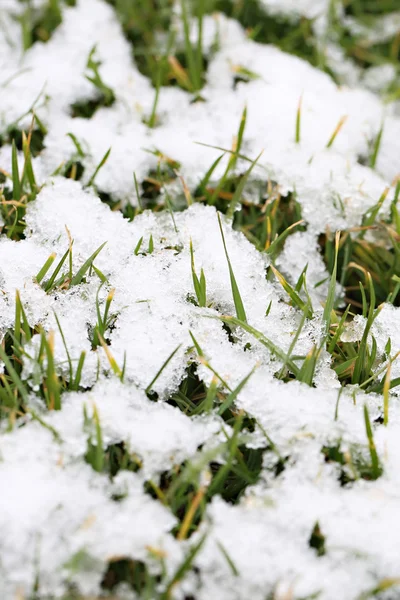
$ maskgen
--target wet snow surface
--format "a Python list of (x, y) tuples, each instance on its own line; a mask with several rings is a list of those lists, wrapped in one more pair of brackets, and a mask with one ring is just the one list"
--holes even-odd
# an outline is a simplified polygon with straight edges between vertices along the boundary
[[(253, 158), (264, 151), (252, 175), (254, 182), (273, 180), (284, 194), (295, 189), (307, 230), (290, 235), (276, 265), (294, 285), (306, 264), (315, 317), (307, 321), (292, 353), (305, 356), (321, 338), (323, 305), (330, 281), (316, 242), (320, 233), (359, 226), (364, 213), (390, 187), (381, 212), (386, 215), (394, 192), (392, 182), (400, 170), (400, 121), (395, 108), (364, 88), (337, 87), (330, 77), (298, 58), (249, 40), (240, 26), (222, 15), (206, 18), (205, 40), (212, 40), (218, 27), (221, 47), (209, 64), (203, 102), (191, 103), (191, 95), (174, 87), (162, 89), (159, 106), (160, 126), (150, 130), (142, 120), (150, 113), (154, 92), (149, 81), (137, 71), (113, 9), (101, 0), (78, 0), (76, 8), (65, 8), (63, 21), (47, 44), (36, 43), (24, 55), (20, 46), (20, 26), (12, 16), (22, 9), (17, 0), (3, 0), (0, 18), (0, 132), (16, 121), (29, 127), (30, 116), (23, 117), (36, 100), (36, 111), (48, 130), (43, 151), (32, 161), (38, 181), (45, 186), (27, 209), (25, 239), (17, 242), (0, 236), (0, 338), (15, 322), (15, 294), (18, 289), (30, 324), (53, 332), (58, 372), (68, 377), (67, 347), (74, 365), (85, 350), (81, 391), (62, 394), (62, 411), (46, 411), (35, 395), (35, 359), (40, 341), (32, 340), (22, 374), (31, 391), (30, 402), (43, 422), (24, 417), (10, 433), (4, 424), (0, 440), (0, 596), (6, 600), (30, 597), (38, 578), (41, 598), (62, 598), (73, 583), (80, 594), (97, 596), (108, 562), (118, 556), (146, 562), (155, 573), (159, 567), (148, 548), (164, 552), (166, 572), (171, 575), (182, 562), (190, 546), (208, 533), (194, 563), (198, 569), (172, 589), (173, 598), (248, 600), (318, 598), (322, 600), (354, 600), (386, 579), (400, 577), (400, 529), (397, 525), (400, 502), (400, 410), (397, 397), (391, 393), (389, 426), (374, 428), (375, 444), (385, 472), (376, 482), (359, 479), (344, 487), (339, 483), (340, 465), (326, 461), (321, 448), (341, 444), (342, 452), (356, 443), (369, 455), (363, 411), (366, 402), (372, 421), (382, 414), (383, 396), (345, 387), (338, 402), (340, 385), (326, 352), (320, 356), (313, 388), (295, 381), (284, 383), (274, 377), (283, 362), (243, 331), (233, 345), (218, 316), (236, 314), (216, 210), (196, 203), (176, 215), (146, 211), (131, 222), (109, 209), (86, 184), (109, 147), (111, 155), (96, 177), (97, 190), (124, 204), (136, 204), (133, 171), (141, 182), (157, 164), (157, 157), (145, 151), (156, 149), (181, 164), (180, 174), (192, 191), (221, 151), (194, 142), (229, 148), (245, 105), (248, 113), (243, 153)], [(177, 465), (216, 450), (232, 432), (216, 412), (191, 417), (165, 401), (179, 388), (189, 361), (197, 362), (197, 375), (209, 387), (214, 374), (195, 355), (190, 330), (209, 363), (232, 390), (256, 367), (235, 404), (259, 422), (285, 459), (285, 470), (275, 477), (266, 452), (258, 483), (249, 486), (238, 504), (232, 506), (216, 495), (208, 505), (200, 529), (187, 541), (178, 541), (171, 532), (178, 521), (167, 506), (144, 491), (144, 483)], [(288, 304), (281, 286), (264, 278), (268, 260), (222, 216), (227, 248), (249, 322), (287, 353), (303, 315)], [(97, 409), (105, 445), (124, 443), (142, 462), (138, 472), (120, 471), (113, 479), (94, 471), (84, 459), (87, 447), (83, 408), (91, 415)], [(94, 272), (80, 285), (46, 294), (34, 279), (51, 252), (61, 258), (70, 245), (67, 227), (73, 240), (73, 272), (106, 241), (94, 264), (109, 281), (99, 290), (100, 279)], [(75, 101), (93, 98), (94, 88), (84, 77), (87, 56), (95, 44), (101, 75), (117, 96), (113, 106), (99, 109), (91, 119), (72, 118), (70, 108)], [(104, 348), (91, 349), (90, 332), (96, 324), (96, 294), (102, 307), (111, 288), (116, 288), (111, 311), (117, 315), (107, 346), (119, 366), (126, 362), (124, 384), (113, 374)], [(400, 309), (385, 305), (373, 327), (380, 354), (391, 336), (392, 354), (400, 350)], [(266, 11), (323, 18), (328, 2), (265, 2)], [(61, 163), (72, 158), (76, 149), (68, 133), (74, 134), (84, 150), (84, 176), (80, 183), (53, 175)], [(197, 272), (203, 267), (207, 282), (207, 309), (194, 306), (189, 242), (192, 241)], [(359, 163), (385, 118), (387, 122), (375, 171)], [(233, 88), (234, 64), (256, 72), (258, 79)], [(308, 541), (317, 521), (325, 538), (325, 554), (319, 557)], [(302, 96), (302, 144), (294, 141), (296, 110)], [(178, 349), (152, 387), (159, 401), (151, 401), (144, 392), (173, 351)], [(253, 448), (266, 446), (260, 427), (245, 438)], [(0, 147), (0, 168), (10, 172), (11, 146)], [(342, 116), (348, 117), (332, 148), (325, 147)], [(360, 316), (352, 331), (353, 339), (359, 339), (364, 327)], [(137, 597), (122, 587), (113, 594), (120, 599)], [(217, 179), (226, 167), (227, 155), (214, 173)], [(154, 244), (153, 252), (134, 252), (142, 237), (142, 251)], [(182, 194), (178, 178), (169, 193)], [(71, 567), (73, 557), (84, 555), (77, 568)], [(393, 377), (399, 377), (400, 363), (393, 362)], [(66, 338), (64, 345), (54, 313)], [(238, 174), (247, 166), (239, 162)], [(216, 460), (226, 461), (223, 451)]]

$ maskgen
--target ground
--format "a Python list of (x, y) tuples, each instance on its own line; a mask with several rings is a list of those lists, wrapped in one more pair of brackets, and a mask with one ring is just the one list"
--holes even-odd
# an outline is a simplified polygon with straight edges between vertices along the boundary
[(400, 598), (399, 530), (397, 523), (400, 494), (400, 51), (400, 11), (396, 0), (2, 0), (0, 19), (0, 592), (3, 600), (209, 600), (355, 600)]

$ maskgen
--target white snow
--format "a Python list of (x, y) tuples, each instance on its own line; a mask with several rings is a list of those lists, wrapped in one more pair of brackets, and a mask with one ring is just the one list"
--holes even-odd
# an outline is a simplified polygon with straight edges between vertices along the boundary
[[(37, 575), (41, 597), (63, 598), (73, 583), (81, 595), (98, 596), (108, 561), (122, 556), (143, 561), (155, 572), (161, 572), (149, 548), (165, 554), (164, 563), (169, 578), (182, 562), (189, 547), (207, 531), (206, 541), (194, 561), (200, 572), (175, 586), (171, 598), (262, 600), (270, 593), (275, 600), (301, 599), (319, 593), (319, 600), (356, 600), (382, 580), (400, 577), (397, 518), (400, 493), (400, 414), (396, 392), (390, 392), (389, 426), (374, 425), (383, 410), (383, 397), (349, 385), (343, 392), (326, 350), (319, 356), (313, 388), (296, 381), (284, 383), (276, 378), (283, 361), (249, 334), (235, 329), (236, 343), (231, 342), (219, 317), (236, 314), (228, 267), (215, 208), (197, 203), (178, 213), (144, 211), (131, 222), (99, 200), (100, 191), (123, 205), (137, 205), (133, 172), (140, 183), (158, 164), (153, 149), (180, 163), (179, 173), (192, 193), (215, 159), (231, 147), (245, 106), (248, 114), (241, 153), (253, 159), (263, 151), (243, 195), (257, 203), (256, 187), (272, 181), (283, 196), (294, 192), (307, 230), (290, 234), (275, 265), (294, 287), (306, 264), (308, 289), (314, 310), (291, 349), (302, 315), (276, 280), (265, 279), (269, 256), (260, 252), (222, 216), (226, 246), (249, 323), (285, 353), (304, 357), (322, 340), (322, 312), (331, 280), (318, 247), (318, 235), (359, 226), (366, 211), (390, 188), (380, 214), (387, 216), (400, 170), (400, 116), (378, 94), (385, 87), (369, 73), (362, 87), (339, 86), (325, 73), (275, 47), (252, 42), (238, 23), (221, 15), (207, 16), (203, 27), (207, 49), (218, 34), (220, 48), (210, 60), (201, 102), (175, 86), (162, 88), (158, 108), (159, 124), (152, 130), (143, 122), (151, 109), (155, 90), (138, 70), (113, 8), (101, 0), (77, 0), (76, 7), (63, 7), (63, 21), (46, 44), (37, 42), (24, 54), (20, 26), (14, 16), (23, 9), (17, 0), (5, 1), (0, 16), (0, 134), (12, 124), (29, 128), (32, 105), (47, 129), (44, 150), (32, 161), (42, 191), (27, 207), (25, 238), (19, 242), (0, 236), (0, 341), (15, 322), (15, 295), (18, 290), (30, 325), (54, 333), (54, 355), (58, 373), (69, 380), (68, 353), (74, 365), (85, 351), (81, 391), (62, 393), (62, 410), (48, 412), (37, 395), (39, 335), (28, 344), (21, 377), (30, 389), (30, 408), (42, 421), (23, 415), (11, 431), (0, 425), (0, 589), (5, 600), (30, 597)], [(271, 470), (276, 454), (266, 451), (259, 481), (248, 489), (238, 505), (230, 505), (217, 495), (207, 507), (202, 525), (189, 541), (178, 541), (172, 532), (178, 521), (168, 508), (145, 492), (144, 483), (187, 461), (199, 461), (210, 452), (217, 453), (216, 463), (228, 459), (221, 447), (232, 430), (216, 412), (191, 417), (165, 401), (177, 392), (192, 362), (201, 381), (208, 387), (218, 372), (220, 391), (234, 390), (253, 369), (235, 404), (261, 425), (286, 460), (284, 471), (276, 478)], [(344, 488), (339, 482), (340, 464), (325, 461), (321, 447), (341, 443), (341, 450), (351, 452), (354, 445), (370, 460), (363, 411), (367, 403), (384, 475), (376, 481), (357, 480)], [(114, 479), (96, 472), (86, 463), (87, 439), (83, 416), (84, 406), (90, 415), (97, 409), (105, 447), (122, 443), (140, 460), (141, 468), (135, 473), (121, 471)], [(34, 278), (52, 252), (57, 254), (51, 273), (69, 246), (72, 237), (73, 274), (106, 241), (94, 264), (108, 280), (104, 285), (93, 271), (79, 285), (46, 293)], [(116, 93), (114, 106), (99, 109), (91, 119), (72, 118), (71, 104), (96, 97), (96, 90), (85, 78), (87, 57), (95, 45), (102, 78)], [(377, 341), (379, 368), (386, 365), (385, 348), (390, 336), (392, 357), (400, 350), (400, 309), (385, 303), (370, 331)], [(121, 369), (125, 361), (124, 382), (118, 380), (103, 347), (92, 348), (91, 334), (97, 322), (96, 296), (102, 313), (109, 290), (116, 289), (110, 310), (116, 325), (107, 335), (108, 349)], [(325, 19), (330, 2), (262, 0), (265, 10), (272, 15)], [(53, 173), (77, 153), (69, 133), (75, 135), (84, 150), (82, 181), (76, 182)], [(207, 307), (195, 306), (189, 244), (193, 245), (196, 273), (204, 269), (207, 285)], [(375, 171), (361, 163), (384, 122), (384, 129)], [(326, 539), (326, 555), (319, 557), (307, 542), (317, 520)], [(341, 337), (353, 342), (362, 336), (364, 320), (358, 316)], [(258, 74), (257, 80), (232, 86), (237, 66)], [(260, 426), (243, 440), (253, 448), (268, 446)], [(0, 169), (11, 172), (11, 146), (0, 147)], [(86, 186), (108, 148), (112, 152), (90, 189)], [(167, 189), (184, 202), (181, 180), (177, 178)], [(301, 140), (295, 142), (296, 114), (301, 99)], [(227, 151), (210, 184), (223, 174), (229, 157)], [(330, 148), (326, 146), (341, 118), (346, 120)], [(205, 355), (200, 361), (189, 333), (193, 334)], [(392, 378), (400, 376), (400, 358), (392, 364)], [(250, 163), (240, 160), (235, 174), (243, 173)], [(158, 396), (152, 402), (144, 391), (148, 389)], [(376, 73), (388, 83), (391, 74)], [(239, 572), (235, 575), (224, 550)], [(59, 318), (68, 354), (55, 315)]]

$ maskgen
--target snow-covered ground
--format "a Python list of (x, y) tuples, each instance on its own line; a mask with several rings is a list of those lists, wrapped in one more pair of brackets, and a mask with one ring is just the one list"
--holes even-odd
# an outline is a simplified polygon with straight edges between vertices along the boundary
[[(64, 391), (61, 411), (48, 411), (38, 396), (40, 335), (28, 342), (21, 377), (29, 391), (29, 411), (11, 427), (8, 419), (2, 421), (0, 443), (0, 597), (5, 600), (36, 598), (72, 598), (73, 589), (83, 597), (98, 597), (107, 563), (121, 556), (146, 563), (152, 573), (160, 573), (160, 554), (169, 580), (192, 548), (206, 534), (189, 573), (164, 598), (238, 600), (292, 599), (357, 600), (370, 591), (390, 586), (389, 598), (400, 598), (400, 528), (396, 525), (400, 504), (400, 406), (395, 387), (389, 394), (389, 425), (374, 424), (374, 440), (384, 474), (375, 481), (358, 478), (343, 487), (339, 480), (342, 465), (327, 459), (322, 449), (340, 444), (344, 455), (356, 446), (370, 460), (363, 405), (374, 422), (382, 415), (384, 396), (349, 385), (342, 387), (325, 348), (319, 356), (313, 385), (276, 379), (283, 358), (240, 329), (233, 344), (219, 316), (236, 314), (228, 265), (215, 207), (195, 202), (179, 213), (145, 211), (131, 222), (99, 200), (98, 193), (109, 195), (123, 207), (137, 204), (134, 176), (141, 183), (158, 165), (154, 150), (179, 163), (179, 177), (168, 186), (168, 195), (183, 198), (182, 180), (192, 193), (223, 149), (230, 149), (245, 106), (248, 114), (241, 153), (253, 160), (263, 151), (250, 176), (250, 185), (273, 180), (282, 195), (295, 192), (307, 230), (290, 235), (275, 264), (293, 286), (306, 265), (313, 310), (293, 347), (292, 343), (302, 317), (277, 281), (266, 280), (265, 272), (271, 258), (258, 250), (222, 216), (226, 246), (249, 324), (273, 342), (282, 352), (304, 357), (323, 339), (323, 308), (331, 279), (317, 244), (320, 234), (360, 227), (364, 214), (386, 193), (380, 216), (388, 217), (400, 169), (400, 108), (371, 90), (382, 73), (369, 74), (373, 85), (337, 85), (328, 74), (277, 48), (250, 40), (240, 25), (221, 14), (205, 17), (203, 42), (210, 47), (218, 31), (219, 48), (210, 61), (200, 102), (178, 87), (162, 87), (157, 111), (159, 122), (154, 129), (145, 125), (155, 96), (151, 83), (137, 69), (113, 8), (101, 0), (77, 0), (76, 6), (63, 8), (63, 21), (46, 44), (39, 42), (23, 53), (18, 15), (23, 5), (16, 0), (2, 0), (0, 15), (0, 135), (12, 125), (29, 128), (32, 106), (46, 129), (43, 150), (32, 160), (37, 182), (44, 187), (27, 207), (25, 238), (19, 241), (0, 235), (0, 340), (14, 327), (16, 290), (20, 295), (28, 323), (54, 335), (54, 356), (59, 375), (69, 378), (69, 359), (75, 367), (85, 351), (80, 391)], [(198, 377), (210, 389), (216, 378), (221, 392), (234, 389), (252, 372), (236, 399), (236, 406), (258, 422), (254, 430), (240, 433), (248, 448), (265, 448), (260, 476), (235, 505), (216, 494), (208, 504), (199, 528), (187, 541), (171, 534), (178, 520), (164, 503), (145, 492), (145, 483), (185, 462), (199, 465), (199, 486), (207, 486), (210, 457), (223, 465), (228, 460), (226, 441), (234, 431), (215, 410), (192, 417), (166, 402), (178, 389), (190, 361), (196, 363)], [(83, 412), (98, 414), (104, 446), (123, 443), (142, 463), (138, 472), (121, 471), (113, 478), (97, 472), (85, 461), (88, 435)], [(73, 238), (72, 273), (106, 241), (94, 264), (107, 280), (103, 285), (94, 271), (79, 285), (46, 293), (35, 278), (52, 252), (60, 259)], [(90, 120), (71, 116), (71, 104), (96, 97), (96, 88), (85, 78), (87, 58), (94, 47), (103, 81), (115, 92), (115, 104), (98, 109)], [(380, 358), (390, 337), (392, 357), (400, 350), (400, 308), (385, 304), (372, 326)], [(267, 11), (324, 20), (329, 2), (263, 2)], [(117, 316), (106, 346), (93, 349), (91, 334), (97, 322), (96, 297), (103, 312), (109, 290), (115, 290), (110, 311)], [(198, 274), (203, 268), (207, 283), (207, 307), (194, 305), (190, 242)], [(84, 173), (80, 182), (55, 174), (61, 165), (76, 157), (78, 140)], [(375, 170), (361, 164), (384, 124)], [(317, 522), (326, 542), (321, 557), (308, 541)], [(0, 147), (0, 169), (11, 173), (12, 149), (8, 142)], [(251, 81), (233, 86), (237, 66), (258, 75)], [(347, 333), (355, 341), (361, 338), (365, 320), (358, 316)], [(138, 594), (122, 584), (112, 592), (115, 598), (138, 598)], [(96, 176), (96, 190), (86, 185), (109, 147), (111, 154)], [(271, 437), (285, 469), (275, 476), (276, 457), (264, 435)], [(216, 182), (224, 173), (230, 155), (227, 151), (212, 175)], [(296, 143), (296, 118), (301, 100), (301, 141)], [(124, 372), (123, 383), (111, 369), (113, 359)], [(391, 377), (400, 376), (400, 360), (394, 357)], [(341, 118), (344, 123), (330, 147), (328, 143)], [(249, 167), (244, 159), (237, 162), (237, 175)], [(150, 385), (159, 401), (150, 400), (145, 392)], [(198, 356), (190, 331), (205, 355)], [(375, 366), (387, 368), (387, 357)], [(25, 157), (19, 152), (20, 170)]]

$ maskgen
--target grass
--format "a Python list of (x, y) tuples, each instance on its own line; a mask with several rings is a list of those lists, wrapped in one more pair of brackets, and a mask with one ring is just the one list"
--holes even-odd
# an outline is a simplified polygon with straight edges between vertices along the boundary
[(11, 173), (3, 172), (4, 181), (2, 189), (0, 187), (0, 213), (3, 223), (0, 227), (0, 232), (6, 234), (9, 239), (19, 240), (24, 238), (25, 223), (24, 218), (27, 204), (35, 199), (40, 188), (37, 184), (32, 164), (32, 160), (33, 154), (31, 150), (31, 145), (33, 137), (35, 117), (33, 117), (30, 129), (27, 133), (21, 132), (21, 150), (23, 157), (23, 165), (20, 171), (17, 146), (14, 136), (12, 139), (12, 150)]
[[(119, 210), (131, 221), (145, 210), (168, 211), (178, 234), (174, 214), (196, 201), (216, 208), (235, 314), (216, 314), (232, 344), (245, 341), (244, 352), (256, 345), (276, 362), (275, 378), (284, 384), (296, 381), (313, 388), (320, 356), (326, 351), (343, 390), (348, 388), (383, 394), (382, 425), (390, 424), (391, 391), (400, 381), (392, 378), (392, 364), (397, 356), (389, 338), (384, 354), (379, 354), (372, 327), (384, 302), (400, 307), (400, 217), (399, 212), (400, 182), (387, 217), (382, 210), (389, 191), (384, 189), (373, 207), (366, 211), (360, 227), (337, 232), (327, 230), (319, 239), (319, 248), (328, 272), (328, 290), (323, 309), (320, 339), (314, 340), (307, 355), (299, 356), (295, 347), (307, 324), (317, 317), (308, 289), (307, 264), (296, 283), (277, 270), (276, 262), (289, 236), (307, 229), (295, 191), (282, 196), (278, 183), (270, 180), (258, 157), (244, 155), (248, 111), (245, 107), (233, 133), (231, 148), (219, 148), (220, 155), (211, 163), (196, 187), (190, 191), (182, 179), (182, 194), (168, 192), (179, 180), (180, 163), (157, 149), (150, 150), (158, 163), (139, 184), (134, 174), (138, 207), (124, 206), (97, 188), (98, 174), (113, 152), (110, 147), (92, 173), (85, 173), (85, 143), (70, 132), (75, 152), (55, 173), (76, 180), (84, 179), (113, 210)], [(171, 534), (187, 545), (184, 559), (173, 574), (167, 575), (162, 551), (148, 547), (149, 559), (156, 562), (159, 570), (150, 570), (145, 562), (128, 556), (111, 557), (103, 574), (101, 586), (105, 594), (113, 593), (123, 581), (142, 599), (173, 600), (175, 586), (189, 573), (196, 575), (195, 560), (207, 537), (195, 535), (204, 524), (207, 508), (216, 496), (231, 505), (239, 504), (266, 469), (274, 480), (283, 473), (290, 457), (283, 454), (255, 418), (240, 409), (238, 399), (259, 367), (258, 362), (235, 387), (223, 379), (206, 355), (192, 331), (185, 377), (166, 402), (194, 419), (218, 414), (223, 425), (223, 438), (216, 448), (200, 447), (195, 456), (143, 484), (146, 493), (165, 506), (178, 520)], [(204, 18), (216, 9), (239, 21), (246, 29), (248, 37), (260, 43), (274, 44), (333, 75), (314, 36), (313, 23), (304, 18), (296, 22), (266, 15), (257, 0), (204, 0), (179, 2), (182, 38), (179, 42), (170, 0), (108, 0), (118, 17), (139, 69), (154, 85), (154, 100), (143, 120), (151, 130), (161, 124), (157, 106), (165, 85), (178, 85), (199, 103), (207, 75), (207, 65), (213, 54), (204, 55)], [(0, 417), (10, 431), (22, 416), (30, 416), (51, 430), (44, 417), (48, 411), (61, 410), (64, 391), (81, 391), (86, 353), (72, 360), (58, 316), (56, 322), (68, 360), (62, 365), (55, 359), (55, 332), (28, 324), (23, 289), (15, 296), (15, 319), (0, 345), (0, 357), (5, 367), (0, 376)], [(280, 300), (295, 310), (299, 320), (288, 349), (255, 327), (249, 319), (224, 228), (228, 225), (241, 232), (266, 258), (265, 277), (282, 291)], [(73, 240), (69, 234), (69, 244), (61, 257), (52, 252), (33, 278), (47, 295), (61, 294), (77, 286), (84, 286), (92, 277), (100, 281), (94, 309), (97, 321), (88, 328), (92, 352), (103, 351), (108, 361), (110, 375), (125, 380), (125, 364), (116, 363), (110, 337), (118, 318), (113, 289), (95, 263), (106, 242), (94, 250), (77, 271), (73, 270)], [(46, 129), (32, 110), (32, 126), (24, 132), (13, 123), (0, 138), (0, 145), (12, 145), (11, 172), (2, 172), (1, 206), (1, 233), (16, 242), (24, 238), (26, 207), (40, 192), (32, 166), (44, 147)], [(320, 450), (326, 462), (334, 466), (339, 484), (347, 489), (359, 480), (376, 481), (383, 473), (384, 459), (378, 455), (373, 435), (380, 422), (372, 422), (366, 403), (362, 413), (365, 430), (365, 444), (344, 444), (340, 438), (326, 443)], [(95, 404), (84, 407), (85, 460), (95, 472), (112, 480), (121, 471), (140, 472), (143, 460), (122, 441), (107, 445)], [(368, 44), (332, 17), (330, 33), (354, 62), (364, 70), (373, 65), (393, 64), (398, 71), (399, 44), (397, 37), (381, 44)], [(41, 10), (34, 10), (28, 0), (21, 18), (23, 46), (26, 51), (35, 43), (46, 42), (61, 24), (64, 7), (74, 1), (49, 0)], [(71, 117), (90, 119), (98, 109), (112, 107), (117, 95), (102, 78), (95, 46), (88, 55), (85, 76), (94, 88), (94, 99), (71, 105)], [(204, 313), (212, 306), (206, 271), (197, 259), (195, 245), (190, 240), (189, 255), (192, 289), (187, 299)], [(346, 0), (343, 4), (346, 14), (369, 26), (375, 18), (397, 9), (396, 1)], [(307, 542), (319, 558), (329, 552), (322, 524), (315, 522)], [(180, 344), (166, 357), (145, 390), (150, 401), (160, 401), (153, 387), (180, 349)], [(383, 122), (364, 160), (373, 170), (377, 168), (385, 122)], [(342, 336), (356, 315), (365, 317), (361, 340), (349, 342)], [(155, 240), (152, 233), (135, 241), (134, 256), (155, 254)], [(293, 142), (302, 145), (302, 96), (293, 122)], [(234, 85), (254, 81), (259, 75), (236, 64)], [(343, 114), (325, 145), (333, 149), (347, 118)], [(240, 576), (235, 564), (222, 544), (220, 550), (232, 574)], [(249, 435), (258, 429), (263, 435), (262, 447), (252, 447)], [(78, 552), (66, 568), (73, 570), (89, 557)], [(391, 587), (389, 580), (378, 584), (365, 599)], [(34, 364), (32, 379), (25, 379), (22, 367), (29, 362)], [(199, 364), (211, 374), (209, 385), (199, 378)], [(40, 415), (32, 409), (32, 395), (42, 403)], [(344, 305), (336, 297), (337, 283), (344, 287)], [(215, 174), (222, 163), (226, 167), (218, 179)], [(123, 502), (124, 494), (113, 497), (114, 502)], [(193, 18), (195, 35), (189, 35)], [(273, 305), (266, 306), (267, 320)], [(335, 415), (340, 414), (339, 396)], [(80, 597), (71, 591), (71, 600)], [(340, 197), (337, 206), (344, 210)]]
[[(111, 107), (115, 101), (115, 96), (114, 92), (103, 80), (99, 71), (99, 67), (101, 66), (101, 62), (95, 58), (96, 50), (96, 46), (94, 46), (90, 52), (87, 60), (85, 77), (95, 88), (97, 97), (95, 99), (79, 101), (75, 103), (71, 106), (71, 113), (72, 117), (78, 117), (88, 119), (90, 119), (100, 107)], [(76, 146), (76, 139), (72, 138)], [(77, 147), (79, 155), (81, 155), (81, 153)]]

